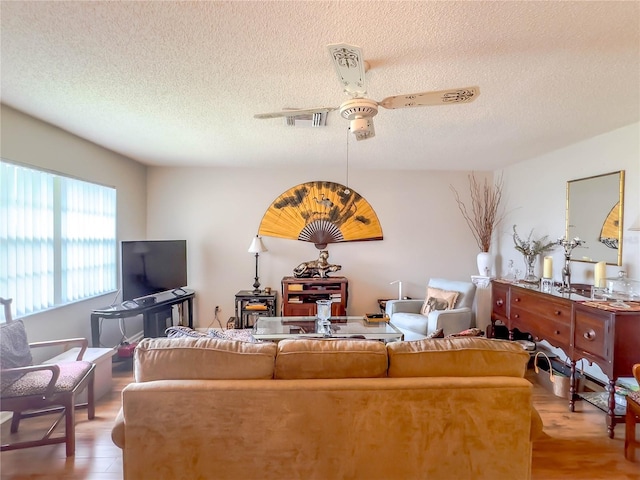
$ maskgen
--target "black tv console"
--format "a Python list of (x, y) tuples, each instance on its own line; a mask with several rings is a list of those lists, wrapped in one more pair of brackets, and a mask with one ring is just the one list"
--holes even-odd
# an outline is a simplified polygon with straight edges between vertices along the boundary
[[(184, 306), (186, 302), (186, 323), (188, 327), (193, 328), (193, 299), (196, 291), (186, 288), (181, 288), (158, 293), (145, 297), (145, 301), (138, 302), (133, 300), (123, 302), (119, 304), (92, 311), (91, 318), (92, 347), (100, 347), (100, 319), (119, 319), (141, 315), (143, 316), (143, 328), (145, 337), (154, 337), (163, 336), (165, 328), (159, 328), (158, 318), (163, 320), (171, 316), (172, 307), (177, 304), (180, 310), (181, 324), (185, 325), (185, 310)], [(153, 296), (153, 300), (148, 299)]]

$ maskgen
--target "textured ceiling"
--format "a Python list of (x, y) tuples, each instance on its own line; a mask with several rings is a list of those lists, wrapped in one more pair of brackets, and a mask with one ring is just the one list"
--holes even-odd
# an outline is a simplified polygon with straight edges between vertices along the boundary
[(330, 43), (359, 44), (372, 68), (367, 72), (368, 96), (376, 100), (392, 95), (478, 85), (482, 93), (475, 103), (380, 111), (375, 119), (376, 138), (364, 141), (349, 140), (349, 163), (355, 168), (490, 170), (530, 158), (640, 120), (640, 3), (636, 1), (462, 2), (348, 2), (326, 1), (296, 2), (124, 2), (1, 1), (1, 102), (122, 154), (151, 165), (302, 166), (317, 163), (343, 165), (345, 160), (348, 122), (332, 111), (324, 128), (285, 127), (283, 119), (257, 120), (252, 115), (292, 107), (337, 106), (347, 98), (342, 92), (325, 46)]

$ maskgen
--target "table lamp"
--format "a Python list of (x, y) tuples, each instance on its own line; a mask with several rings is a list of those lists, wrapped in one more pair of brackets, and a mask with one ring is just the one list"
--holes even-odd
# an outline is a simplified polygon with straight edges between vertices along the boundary
[(258, 274), (258, 259), (260, 253), (269, 251), (264, 245), (261, 238), (257, 234), (253, 239), (248, 250), (249, 253), (255, 253), (255, 280), (253, 286), (254, 288), (253, 293), (260, 293), (260, 284)]

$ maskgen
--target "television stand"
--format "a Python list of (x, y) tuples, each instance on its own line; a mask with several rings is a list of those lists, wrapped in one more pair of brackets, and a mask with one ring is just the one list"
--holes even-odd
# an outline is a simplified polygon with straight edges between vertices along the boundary
[(91, 325), (92, 347), (96, 348), (100, 347), (100, 319), (120, 319), (143, 315), (143, 331), (144, 337), (153, 337), (164, 336), (164, 328), (159, 328), (160, 323), (166, 322), (166, 318), (170, 318), (173, 306), (178, 304), (181, 323), (185, 325), (185, 310), (184, 306), (186, 302), (186, 326), (193, 328), (193, 299), (195, 295), (195, 290), (185, 289), (180, 289), (180, 295), (174, 292), (179, 289), (162, 292), (149, 296), (155, 298), (155, 302), (142, 305), (132, 301), (126, 301), (119, 304), (91, 311)]

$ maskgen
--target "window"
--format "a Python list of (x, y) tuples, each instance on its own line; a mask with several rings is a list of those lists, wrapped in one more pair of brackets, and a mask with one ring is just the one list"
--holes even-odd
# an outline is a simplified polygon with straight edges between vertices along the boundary
[(116, 190), (112, 188), (3, 161), (0, 164), (0, 296), (12, 298), (16, 318), (115, 290), (116, 284)]

